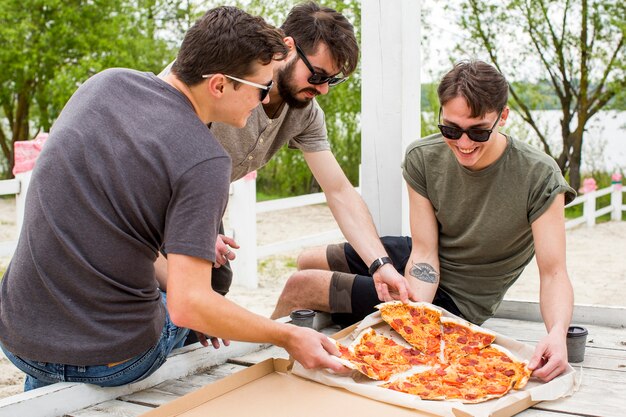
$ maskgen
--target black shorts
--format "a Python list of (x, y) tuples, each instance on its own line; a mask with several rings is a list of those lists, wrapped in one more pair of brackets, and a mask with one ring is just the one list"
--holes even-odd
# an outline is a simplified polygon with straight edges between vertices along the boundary
[[(372, 277), (368, 275), (368, 267), (359, 256), (349, 243), (344, 243), (327, 246), (327, 260), (333, 273), (331, 281), (329, 302), (331, 310), (331, 317), (334, 322), (344, 327), (360, 321), (366, 316), (376, 311), (375, 306), (381, 302), (378, 297)], [(412, 246), (410, 237), (388, 237), (381, 237), (381, 241), (398, 272), (403, 275), (411, 252)], [(432, 303), (443, 308), (453, 314), (461, 316), (461, 313), (451, 297), (439, 286)]]

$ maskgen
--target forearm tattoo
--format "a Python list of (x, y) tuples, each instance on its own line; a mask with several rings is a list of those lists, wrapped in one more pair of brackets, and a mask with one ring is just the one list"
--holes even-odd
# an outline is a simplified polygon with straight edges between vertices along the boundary
[(429, 283), (438, 283), (439, 279), (439, 275), (431, 265), (426, 263), (414, 263), (409, 272), (411, 276), (412, 276), (421, 281)]

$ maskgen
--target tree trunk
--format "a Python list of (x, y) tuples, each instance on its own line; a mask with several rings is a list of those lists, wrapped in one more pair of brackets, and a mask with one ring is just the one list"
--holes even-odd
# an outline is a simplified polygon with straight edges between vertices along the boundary
[(583, 140), (582, 129), (578, 129), (570, 134), (569, 141), (572, 145), (571, 150), (569, 156), (569, 180), (570, 186), (576, 190), (580, 188), (581, 183), (580, 168), (582, 156), (582, 144)]

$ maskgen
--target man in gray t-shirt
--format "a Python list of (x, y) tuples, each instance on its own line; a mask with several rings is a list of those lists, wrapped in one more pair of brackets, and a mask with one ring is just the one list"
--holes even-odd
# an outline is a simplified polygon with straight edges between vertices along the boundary
[[(538, 344), (530, 364), (534, 376), (547, 381), (565, 371), (567, 366), (566, 336), (573, 309), (573, 294), (565, 263), (564, 205), (575, 197), (575, 192), (565, 181), (555, 161), (547, 155), (500, 132), (509, 115), (507, 82), (497, 70), (483, 61), (458, 63), (443, 79), (438, 90), (441, 107), (440, 134), (419, 140), (408, 147), (403, 165), (403, 174), (408, 186), (412, 237), (382, 237), (390, 257), (387, 261), (404, 274), (416, 295), (413, 300), (431, 302), (479, 325), (494, 314), (506, 291), (519, 276), (529, 261), (536, 255), (541, 280), (540, 305), (548, 333)], [(329, 246), (321, 250), (309, 250), (299, 256), (299, 271), (288, 280), (278, 302), (275, 314), (295, 308), (312, 308), (333, 313), (333, 319), (344, 324), (357, 321), (374, 311), (380, 297), (377, 277), (372, 275), (349, 243)]]
[[(341, 14), (332, 9), (319, 6), (313, 2), (307, 2), (293, 7), (282, 26), (285, 36), (284, 41), (289, 50), (286, 59), (275, 66), (274, 81), (277, 87), (270, 92), (270, 101), (255, 108), (243, 130), (223, 123), (212, 123), (210, 129), (232, 158), (232, 169), (231, 180), (234, 181), (263, 166), (285, 145), (303, 152), (304, 158), (312, 173), (324, 192), (330, 209), (344, 235), (368, 265), (375, 264), (377, 260), (388, 256), (381, 243), (369, 211), (359, 194), (354, 190), (330, 149), (323, 112), (315, 100), (315, 96), (326, 94), (355, 70), (358, 62), (358, 45), (352, 24)], [(233, 276), (228, 261), (235, 259), (235, 253), (230, 249), (239, 247), (232, 238), (221, 235), (216, 244), (216, 260), (212, 283), (213, 288), (222, 294), (227, 294)], [(402, 298), (406, 300), (410, 292), (402, 276), (388, 265), (382, 265), (376, 272), (376, 276), (383, 282), (398, 288)], [(202, 334), (197, 334), (202, 343), (208, 345)], [(191, 333), (189, 342), (196, 341)], [(216, 340), (212, 339), (214, 346), (219, 346)]]
[[(220, 7), (210, 10), (187, 32), (171, 74), (163, 80), (151, 74), (125, 69), (108, 69), (90, 78), (74, 93), (55, 123), (33, 173), (27, 197), (24, 223), (15, 253), (0, 286), (0, 347), (14, 364), (27, 374), (25, 390), (41, 387), (59, 381), (83, 382), (106, 386), (121, 385), (143, 379), (155, 371), (192, 328), (230, 339), (281, 345), (306, 366), (342, 369), (328, 354), (339, 354), (335, 346), (323, 335), (309, 329), (273, 322), (225, 300), (207, 286), (216, 258), (215, 243), (228, 196), (231, 160), (206, 126), (210, 122), (225, 122), (241, 128), (259, 101), (268, 103), (274, 64), (288, 53), (279, 30), (235, 7)], [(167, 276), (154, 268), (158, 253), (168, 256)], [(167, 288), (167, 299), (161, 290)]]

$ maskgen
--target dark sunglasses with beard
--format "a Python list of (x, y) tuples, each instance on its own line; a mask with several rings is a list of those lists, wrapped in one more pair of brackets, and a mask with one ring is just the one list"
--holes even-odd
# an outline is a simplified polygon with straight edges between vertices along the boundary
[(329, 87), (335, 86), (347, 80), (347, 77), (328, 76), (323, 74), (317, 73), (311, 63), (309, 62), (304, 53), (298, 45), (295, 45), (298, 56), (299, 56), (312, 74), (308, 79), (308, 82), (313, 85), (319, 85), (323, 84), (328, 83)]

